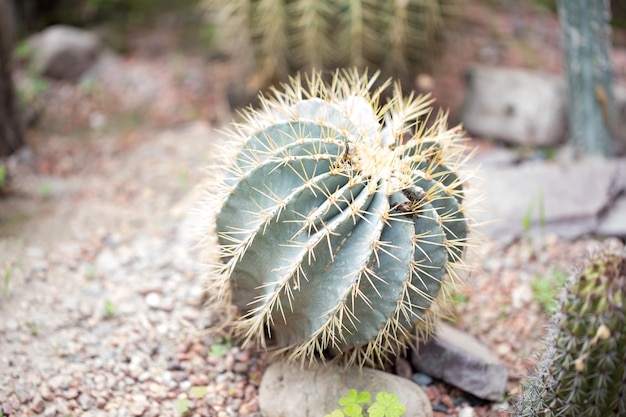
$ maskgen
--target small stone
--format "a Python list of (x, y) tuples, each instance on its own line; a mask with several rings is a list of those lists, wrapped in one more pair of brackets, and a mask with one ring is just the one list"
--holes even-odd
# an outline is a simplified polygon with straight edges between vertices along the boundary
[(258, 402), (256, 399), (249, 401), (242, 404), (239, 408), (239, 413), (243, 416), (251, 414), (258, 412), (259, 408)]
[(132, 396), (132, 404), (130, 408), (130, 411), (133, 416), (141, 416), (145, 411), (148, 405), (147, 398), (145, 395), (137, 394)]
[(459, 411), (458, 416), (459, 417), (475, 417), (474, 409), (471, 407), (464, 407)]
[(505, 392), (508, 373), (507, 367), (485, 346), (470, 335), (443, 323), (438, 330), (435, 338), (419, 347), (419, 355), (413, 352), (411, 360), (416, 369), (440, 379), (480, 398), (496, 401), (501, 400)]
[(426, 391), (427, 396), (431, 403), (438, 399), (440, 395), (439, 390), (436, 386), (432, 385), (428, 387), (428, 389)]
[(42, 413), (44, 411), (45, 407), (45, 403), (42, 397), (38, 394), (36, 394), (33, 399), (32, 403), (31, 404), (31, 410), (38, 414)]
[(70, 388), (63, 392), (63, 397), (68, 400), (74, 399), (78, 397), (79, 393), (78, 392), (75, 388)]
[(396, 360), (394, 368), (395, 368), (395, 374), (401, 377), (405, 378), (410, 379), (413, 373), (412, 367), (409, 361), (405, 358), (398, 356)]
[(154, 309), (156, 309), (160, 307), (161, 303), (161, 295), (155, 292), (149, 292), (145, 297), (146, 304), (150, 307)]
[(91, 396), (84, 393), (78, 397), (78, 402), (81, 408), (86, 411), (92, 408), (94, 404), (94, 400)]
[(411, 378), (416, 384), (422, 386), (426, 386), (430, 385), (434, 382), (433, 381), (432, 377), (420, 372), (419, 372), (412, 374)]
[(57, 414), (57, 407), (53, 404), (49, 404), (45, 409), (44, 414), (43, 412), (43, 417), (55, 417)]
[(203, 386), (208, 384), (209, 380), (208, 376), (204, 374), (199, 374), (201, 375), (191, 375), (190, 380), (194, 386)]
[(44, 385), (40, 387), (38, 391), (40, 395), (44, 400), (48, 401), (52, 401), (54, 397), (53, 396), (52, 392), (50, 390), (47, 385)]

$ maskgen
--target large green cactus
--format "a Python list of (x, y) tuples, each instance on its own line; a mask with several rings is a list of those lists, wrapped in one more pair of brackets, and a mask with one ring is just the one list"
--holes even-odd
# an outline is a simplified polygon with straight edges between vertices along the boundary
[(559, 312), (555, 318), (549, 339), (535, 374), (523, 388), (523, 393), (517, 407), (516, 416), (556, 416), (615, 417), (626, 416), (626, 310), (624, 304), (626, 297), (626, 248), (620, 252), (615, 250), (605, 252), (591, 261), (588, 267), (572, 279), (568, 286)]
[(404, 0), (400, 1), (382, 0), (205, 0), (219, 34), (219, 44), (224, 46), (228, 52), (239, 58), (239, 64), (253, 58), (248, 64), (259, 70), (263, 80), (284, 79), (290, 72), (306, 69), (334, 69), (338, 67), (367, 67), (381, 70), (385, 76), (405, 77), (427, 69), (435, 55), (441, 51), (444, 31), (458, 13), (463, 0)]
[(221, 183), (215, 222), (221, 259), (208, 292), (217, 299), (235, 304), (241, 314), (235, 321), (236, 329), (249, 341), (265, 346), (267, 341), (286, 352), (291, 359), (313, 360), (328, 351), (360, 364), (382, 363), (385, 358), (398, 352), (415, 335), (429, 334), (445, 274), (453, 274), (466, 244), (468, 224), (464, 211), (462, 184), (455, 170), (466, 157), (460, 129), (447, 130), (444, 114), (428, 125), (431, 101), (424, 97), (403, 99), (398, 85), (391, 100), (379, 107), (380, 89), (370, 91), (375, 79), (354, 71), (336, 73), (330, 84), (324, 84), (319, 73), (314, 73), (305, 87), (296, 79), (271, 99), (261, 98), (262, 110), (249, 112), (232, 136), (239, 152), (227, 161), (230, 167)]

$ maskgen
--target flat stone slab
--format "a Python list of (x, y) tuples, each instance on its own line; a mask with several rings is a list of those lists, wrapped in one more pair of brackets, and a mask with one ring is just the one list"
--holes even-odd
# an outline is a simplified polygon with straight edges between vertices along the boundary
[(585, 234), (598, 233), (614, 236), (620, 235), (619, 214), (612, 215), (614, 198), (626, 188), (626, 172), (624, 160), (598, 158), (600, 157), (568, 162), (535, 161), (513, 166), (485, 166), (479, 174), (483, 182), (476, 186), (485, 196), (485, 200), (469, 211), (481, 225), (480, 230), (491, 239), (507, 243), (528, 233), (539, 230), (566, 238), (573, 239)]
[(397, 395), (406, 408), (405, 416), (418, 417), (433, 417), (430, 402), (422, 389), (410, 380), (386, 372), (365, 368), (360, 371), (354, 367), (346, 369), (340, 366), (331, 365), (308, 368), (277, 362), (269, 366), (263, 375), (259, 391), (259, 405), (261, 413), (264, 417), (321, 417), (340, 407), (338, 403), (339, 398), (345, 396), (350, 389), (370, 392), (373, 401), (377, 393), (384, 391)]
[(466, 94), (461, 116), (464, 127), (473, 135), (503, 140), (512, 144), (528, 146), (554, 146), (565, 138), (567, 110), (565, 80), (560, 77), (540, 72), (518, 69), (475, 67), (468, 72)]
[(480, 398), (493, 401), (501, 401), (505, 392), (508, 373), (506, 366), (485, 346), (472, 336), (444, 323), (438, 330), (435, 338), (425, 344), (420, 345), (418, 351), (411, 354), (411, 361), (415, 368), (431, 376), (442, 380)]

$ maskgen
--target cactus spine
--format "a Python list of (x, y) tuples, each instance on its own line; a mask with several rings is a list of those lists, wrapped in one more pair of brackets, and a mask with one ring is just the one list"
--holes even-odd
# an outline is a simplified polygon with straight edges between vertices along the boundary
[(387, 357), (398, 353), (416, 335), (429, 335), (441, 296), (442, 281), (446, 273), (454, 277), (454, 266), (462, 265), (461, 255), (466, 244), (468, 224), (464, 210), (462, 181), (456, 172), (466, 158), (460, 129), (447, 129), (445, 115), (440, 114), (429, 127), (426, 123), (432, 101), (425, 97), (403, 97), (397, 85), (393, 98), (383, 105), (378, 105), (383, 86), (371, 92), (375, 79), (354, 71), (337, 72), (328, 85), (314, 72), (304, 87), (298, 77), (272, 98), (261, 98), (262, 110), (248, 112), (243, 123), (236, 126), (231, 141), (236, 144), (227, 172), (219, 186), (219, 205), (215, 210), (215, 229), (220, 255), (208, 291), (217, 301), (235, 304), (240, 315), (233, 319), (235, 328), (247, 342), (279, 348), (292, 360), (312, 361), (330, 351), (360, 365), (383, 363)]
[(588, 267), (572, 279), (565, 293), (560, 310), (556, 315), (550, 337), (535, 374), (523, 388), (523, 393), (517, 407), (516, 416), (556, 416), (617, 417), (626, 415), (626, 310), (623, 303), (626, 298), (626, 249), (606, 251), (591, 261)]
[[(220, 44), (237, 57), (239, 62), (256, 67), (265, 81), (283, 80), (291, 72), (306, 69), (333, 69), (339, 67), (378, 68), (387, 76), (406, 78), (420, 70), (428, 69), (432, 59), (442, 49), (443, 33), (459, 13), (462, 0), (406, 0), (400, 1), (374, 0), (205, 0), (220, 35)], [(255, 57), (254, 62), (249, 62), (250, 57)]]

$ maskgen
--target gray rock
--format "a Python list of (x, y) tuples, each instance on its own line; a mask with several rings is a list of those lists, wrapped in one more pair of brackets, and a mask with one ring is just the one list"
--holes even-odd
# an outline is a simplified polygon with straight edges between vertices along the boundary
[(616, 151), (621, 155), (626, 155), (626, 86), (620, 85), (616, 85), (613, 90), (614, 95), (615, 115), (615, 125), (613, 130), (616, 137)]
[(98, 37), (91, 33), (74, 27), (62, 25), (54, 25), (30, 37), (28, 43), (32, 53), (33, 66), (40, 74), (59, 79), (76, 80), (95, 63), (102, 49), (102, 45)]
[[(482, 169), (481, 176), (483, 180), (479, 190), (485, 194), (485, 199), (471, 215), (480, 223), (484, 223), (480, 230), (490, 238), (506, 243), (527, 233), (539, 230), (572, 239), (588, 233), (594, 233), (598, 229), (600, 215), (609, 208), (613, 199), (625, 187), (620, 182), (619, 161), (600, 158), (586, 158), (581, 160), (562, 163), (558, 163), (546, 161), (526, 163), (518, 166), (505, 167), (489, 166)], [(531, 218), (531, 230), (525, 230), (523, 218)]]
[(397, 395), (406, 408), (406, 416), (417, 417), (432, 417), (432, 409), (429, 400), (421, 388), (409, 380), (395, 375), (371, 369), (365, 368), (360, 371), (355, 368), (344, 369), (338, 366), (319, 366), (311, 368), (302, 368), (297, 365), (289, 365), (281, 362), (270, 365), (264, 373), (259, 391), (259, 405), (262, 415), (266, 417), (319, 417), (330, 413), (337, 408), (339, 399), (351, 389), (370, 392), (373, 398), (378, 392), (385, 391)]
[(566, 129), (566, 83), (561, 77), (527, 70), (477, 67), (470, 70), (467, 79), (467, 90), (461, 117), (465, 128), (474, 135), (499, 139), (518, 145), (535, 146), (551, 146), (563, 141)]
[(600, 221), (598, 226), (597, 233), (601, 235), (618, 237), (622, 238), (626, 238), (626, 195), (623, 195), (619, 198), (618, 198), (606, 214)]
[(412, 352), (411, 359), (414, 366), (421, 371), (446, 382), (480, 398), (493, 401), (498, 401), (502, 400), (506, 387), (508, 371), (505, 365), (488, 349), (473, 337), (446, 324), (442, 324), (438, 330), (435, 338), (425, 344), (419, 346), (418, 352)]

